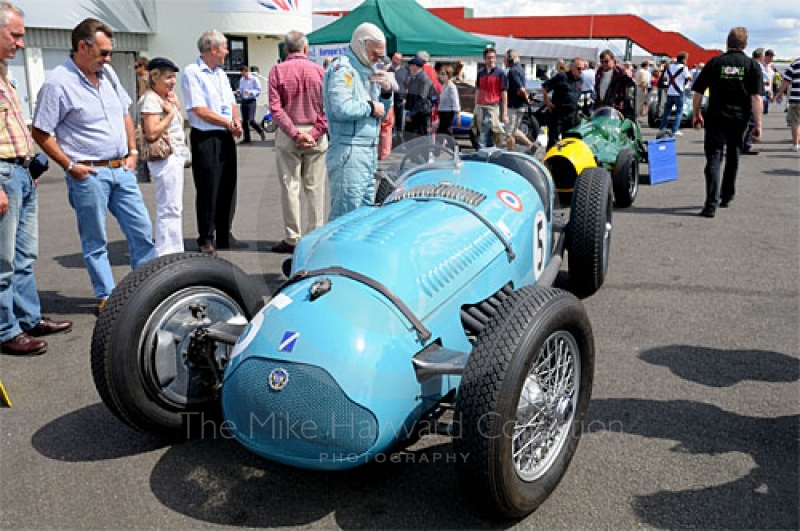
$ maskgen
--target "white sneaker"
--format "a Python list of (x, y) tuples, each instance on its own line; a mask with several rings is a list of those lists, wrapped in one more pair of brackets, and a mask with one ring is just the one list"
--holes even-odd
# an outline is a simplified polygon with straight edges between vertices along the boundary
[(675, 131), (674, 136), (683, 136), (682, 130), (681, 132), (680, 130), (676, 132)]
[(795, 145), (792, 147), (792, 151), (796, 152), (800, 152), (800, 145)]

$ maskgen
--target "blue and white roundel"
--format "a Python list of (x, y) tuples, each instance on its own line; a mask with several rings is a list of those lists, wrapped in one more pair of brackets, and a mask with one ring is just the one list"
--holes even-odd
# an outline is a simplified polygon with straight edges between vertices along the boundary
[(497, 190), (497, 196), (501, 202), (516, 212), (521, 212), (523, 209), (523, 205), (520, 199), (516, 194), (511, 191), (507, 190)]

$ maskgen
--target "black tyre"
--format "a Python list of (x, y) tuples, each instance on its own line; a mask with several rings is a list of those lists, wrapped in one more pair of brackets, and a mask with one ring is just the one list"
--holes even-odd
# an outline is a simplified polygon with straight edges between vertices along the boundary
[(629, 149), (624, 149), (618, 154), (613, 172), (613, 188), (614, 206), (621, 208), (625, 208), (632, 205), (638, 193), (639, 183), (639, 165), (633, 150)]
[(658, 115), (658, 104), (655, 102), (651, 102), (648, 107), (648, 125), (652, 128), (656, 128), (660, 126), (660, 118)]
[(113, 291), (94, 328), (91, 345), (91, 365), (95, 385), (104, 403), (121, 421), (138, 430), (161, 435), (184, 437), (188, 436), (188, 413), (218, 414), (221, 373), (228, 351), (226, 345), (214, 344), (205, 352), (195, 339), (198, 329), (239, 316), (249, 321), (263, 304), (259, 289), (239, 268), (223, 260), (200, 254), (176, 254), (159, 257), (130, 273)]
[(531, 114), (525, 116), (521, 122), (519, 128), (528, 139), (532, 142), (536, 142), (540, 134), (541, 130), (540, 125), (536, 118)]
[(599, 166), (583, 170), (577, 180), (573, 194), (569, 226), (568, 268), (571, 291), (580, 296), (588, 296), (594, 294), (604, 282), (608, 269), (612, 224), (612, 204), (611, 179), (607, 171)]
[(508, 297), (480, 335), (463, 374), (455, 406), (456, 435), (453, 441), (454, 453), (465, 458), (456, 460), (456, 471), (463, 494), (479, 512), (492, 518), (515, 519), (523, 517), (536, 509), (553, 491), (565, 473), (578, 444), (590, 399), (594, 368), (594, 346), (592, 330), (584, 307), (573, 295), (558, 289), (528, 286)]

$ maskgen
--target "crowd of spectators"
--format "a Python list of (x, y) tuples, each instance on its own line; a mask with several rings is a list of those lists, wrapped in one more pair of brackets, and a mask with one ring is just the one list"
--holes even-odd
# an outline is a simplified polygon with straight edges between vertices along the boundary
[[(106, 213), (114, 215), (127, 239), (132, 270), (160, 255), (183, 252), (183, 169), (191, 167), (196, 193), (197, 248), (212, 256), (217, 250), (248, 247), (232, 235), (237, 196), (237, 143), (250, 143), (250, 126), (264, 139), (264, 131), (254, 119), (255, 102), (263, 87), (245, 66), (239, 83), (240, 107), (223, 68), (228, 53), (226, 36), (214, 29), (202, 33), (197, 42), (199, 58), (182, 69), (166, 57), (136, 59), (137, 105), (133, 103), (110, 64), (114, 32), (102, 21), (89, 17), (73, 29), (71, 56), (50, 74), (40, 90), (30, 134), (22, 119), (14, 87), (7, 81), (7, 63), (23, 45), (23, 12), (4, 0), (0, 4), (0, 101), (8, 108), (0, 134), (0, 340), (4, 354), (41, 354), (48, 345), (38, 337), (71, 329), (72, 323), (42, 317), (32, 267), (38, 252), (36, 177), (31, 164), (35, 143), (65, 172), (69, 202), (75, 212), (83, 256), (99, 313), (115, 286), (107, 250)], [(379, 159), (387, 157), (392, 145), (418, 135), (448, 135), (461, 121), (461, 104), (456, 82), (463, 82), (463, 63), (432, 65), (426, 51), (419, 51), (405, 63), (399, 52), (386, 59), (386, 38), (377, 26), (365, 22), (356, 29), (345, 52), (322, 68), (309, 60), (307, 36), (297, 31), (287, 32), (284, 42), (286, 58), (269, 71), (269, 107), (276, 125), (275, 162), (280, 183), (284, 234), (271, 251), (291, 254), (303, 234), (374, 201), (374, 176)], [(647, 101), (664, 98), (665, 107), (660, 128), (666, 129), (669, 113), (676, 112), (673, 134), (677, 134), (686, 89), (694, 90), (694, 125), (705, 126), (707, 199), (701, 215), (710, 217), (733, 201), (739, 152), (748, 152), (749, 139), (758, 140), (768, 105), (788, 95), (787, 119), (795, 152), (800, 149), (800, 62), (794, 61), (778, 81), (770, 50), (758, 49), (746, 58), (747, 29), (735, 27), (728, 36), (728, 52), (708, 64), (687, 65), (685, 52), (657, 67), (649, 59), (636, 66), (618, 62), (612, 50), (601, 51), (597, 65), (580, 57), (562, 63), (540, 89), (549, 114), (548, 148), (577, 123), (579, 99), (589, 93), (596, 106), (612, 106), (632, 118), (647, 112)], [(473, 125), (480, 145), (514, 149), (517, 142), (531, 142), (518, 136), (521, 119), (531, 98), (518, 52), (508, 49), (502, 68), (492, 47), (483, 52), (484, 65), (477, 74)], [(138, 182), (154, 180), (156, 196), (154, 231)], [(720, 67), (743, 67), (741, 79), (719, 78)], [(707, 89), (712, 92), (704, 115), (700, 110), (700, 98)], [(641, 105), (631, 108), (627, 95), (634, 87)], [(179, 102), (174, 89), (180, 81), (184, 103)], [(739, 86), (748, 96), (732, 98)], [(83, 106), (84, 113), (71, 113), (72, 106)], [(326, 188), (331, 196), (326, 220)], [(184, 114), (190, 131), (185, 135)], [(97, 97), (104, 105), (90, 104)]]

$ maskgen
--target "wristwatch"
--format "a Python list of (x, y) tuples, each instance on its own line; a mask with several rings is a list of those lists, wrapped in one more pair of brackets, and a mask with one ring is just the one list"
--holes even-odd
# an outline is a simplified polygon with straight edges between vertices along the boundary
[(75, 167), (76, 163), (75, 161), (70, 161), (70, 163), (66, 169), (66, 172), (69, 173)]

